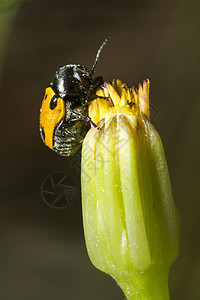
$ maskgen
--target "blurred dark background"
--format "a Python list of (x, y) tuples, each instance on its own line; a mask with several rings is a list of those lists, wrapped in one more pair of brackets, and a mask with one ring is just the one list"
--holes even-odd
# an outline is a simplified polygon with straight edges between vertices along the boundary
[[(72, 159), (60, 157), (45, 147), (41, 140), (39, 132), (39, 113), (44, 91), (58, 67), (71, 63), (79, 63), (91, 68), (98, 48), (107, 35), (112, 38), (104, 50), (96, 70), (96, 75), (101, 75), (106, 79), (119, 78), (130, 85), (136, 85), (148, 77), (151, 81), (151, 101), (158, 113), (152, 117), (152, 122), (160, 134), (163, 142), (171, 178), (174, 199), (179, 211), (181, 220), (181, 249), (179, 257), (172, 267), (170, 275), (170, 287), (171, 299), (200, 299), (200, 220), (199, 216), (200, 206), (199, 186), (200, 174), (199, 169), (200, 131), (200, 73), (200, 5), (197, 0), (155, 1), (106, 1), (26, 0), (19, 6), (7, 42), (4, 55), (0, 89), (1, 97), (1, 171), (0, 234), (0, 299), (5, 300), (19, 299), (24, 300), (46, 299), (50, 300), (79, 299), (125, 299), (113, 279), (94, 268), (88, 258), (84, 242), (81, 212), (79, 155)], [(41, 198), (41, 186), (47, 176), (55, 172), (65, 172), (73, 178), (76, 186), (76, 202), (64, 209), (54, 209), (47, 205)]]

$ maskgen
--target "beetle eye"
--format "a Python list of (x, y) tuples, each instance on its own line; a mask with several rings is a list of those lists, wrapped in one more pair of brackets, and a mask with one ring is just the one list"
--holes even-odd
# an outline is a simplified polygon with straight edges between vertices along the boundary
[(50, 108), (51, 110), (55, 109), (57, 105), (57, 101), (58, 97), (55, 95), (54, 95), (51, 100), (50, 104)]

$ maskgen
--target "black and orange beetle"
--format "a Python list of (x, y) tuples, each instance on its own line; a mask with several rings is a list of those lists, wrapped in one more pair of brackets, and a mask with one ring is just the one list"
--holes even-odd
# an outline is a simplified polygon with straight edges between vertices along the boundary
[(88, 115), (88, 104), (96, 98), (110, 99), (111, 98), (97, 96), (95, 92), (103, 83), (103, 78), (100, 76), (92, 78), (101, 53), (108, 40), (107, 37), (98, 51), (91, 72), (85, 66), (72, 64), (61, 67), (55, 74), (52, 82), (46, 89), (40, 112), (40, 131), (42, 139), (47, 146), (59, 154), (65, 156), (73, 155), (81, 145), (83, 140), (87, 133), (91, 125), (98, 128), (96, 124), (92, 121)]

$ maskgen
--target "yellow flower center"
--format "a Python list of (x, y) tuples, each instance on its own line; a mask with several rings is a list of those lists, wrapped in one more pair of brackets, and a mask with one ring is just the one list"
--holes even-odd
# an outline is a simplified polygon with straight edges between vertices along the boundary
[(126, 84), (123, 83), (119, 80), (115, 80), (111, 83), (105, 81), (104, 87), (98, 89), (95, 93), (99, 96), (108, 97), (113, 100), (107, 100), (97, 99), (92, 102), (89, 106), (89, 115), (93, 122), (98, 123), (101, 119), (105, 118), (109, 118), (112, 114), (129, 114), (134, 115), (138, 118), (144, 115), (149, 119), (150, 115), (149, 110), (149, 92), (150, 82), (148, 79), (142, 82), (144, 83), (139, 85), (138, 89), (134, 87), (128, 88)]

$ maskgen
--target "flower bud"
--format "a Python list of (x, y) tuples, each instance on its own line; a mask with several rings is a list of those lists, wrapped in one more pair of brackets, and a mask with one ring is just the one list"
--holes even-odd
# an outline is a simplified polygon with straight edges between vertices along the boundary
[(92, 102), (89, 109), (89, 114), (94, 122), (98, 122), (99, 130), (91, 127), (83, 143), (82, 154), (82, 189), (83, 221), (86, 244), (89, 256), (93, 264), (99, 269), (113, 277), (121, 287), (128, 299), (152, 299), (156, 300), (169, 299), (168, 286), (168, 274), (170, 266), (177, 256), (179, 249), (179, 239), (176, 212), (173, 201), (169, 176), (163, 148), (161, 140), (157, 132), (149, 120), (149, 80), (145, 81), (137, 88), (130, 89), (118, 80), (111, 84), (107, 82), (104, 88), (97, 91), (98, 96), (110, 97), (112, 101), (98, 99)]

